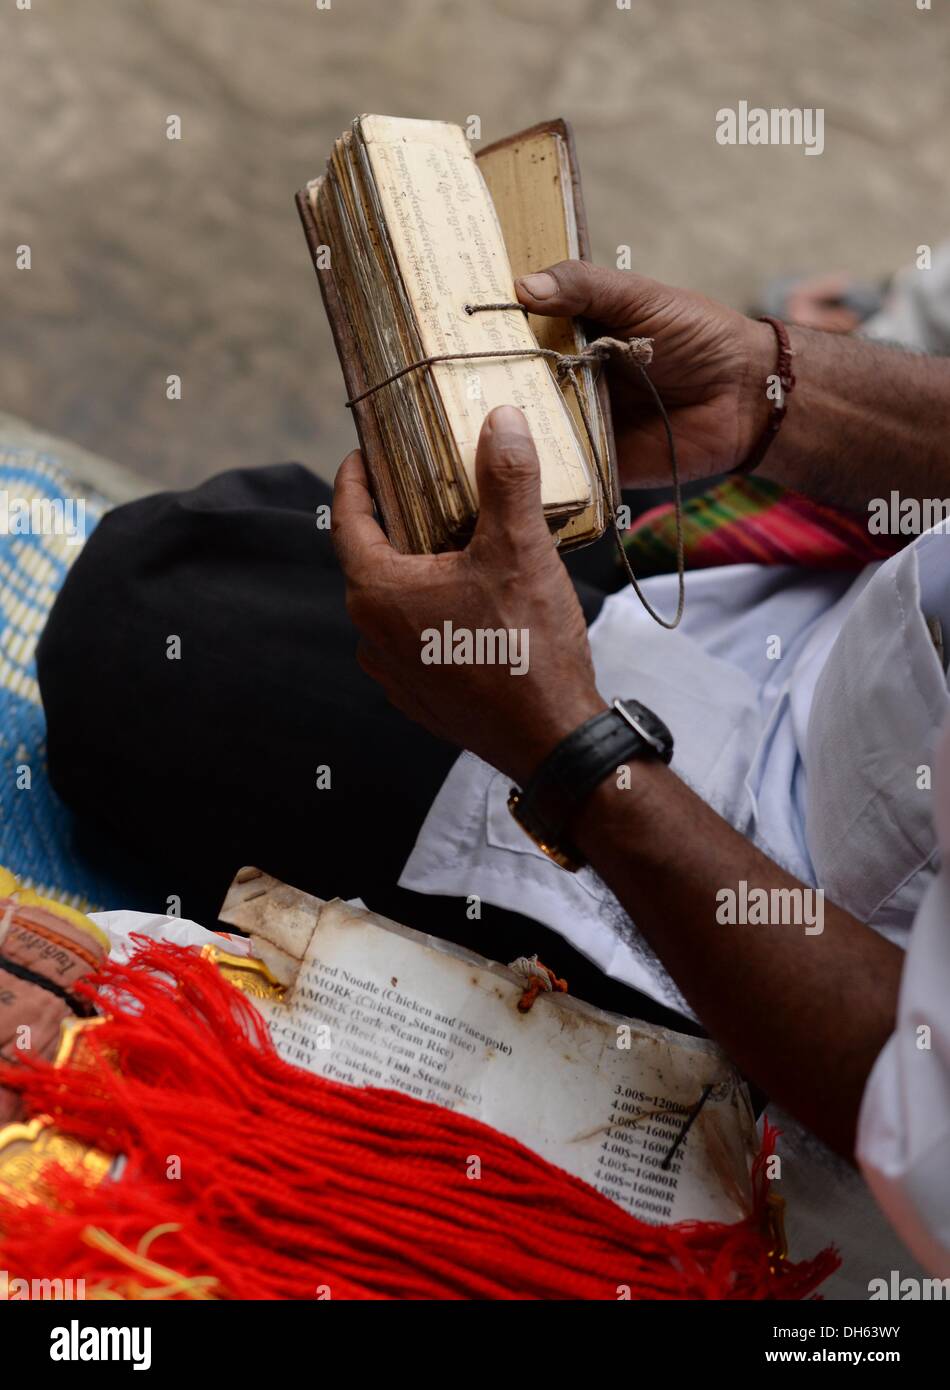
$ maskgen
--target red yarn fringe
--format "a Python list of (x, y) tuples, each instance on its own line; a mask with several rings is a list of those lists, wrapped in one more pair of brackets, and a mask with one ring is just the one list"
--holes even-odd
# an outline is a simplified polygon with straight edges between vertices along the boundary
[[(764, 1167), (777, 1133), (769, 1127), (753, 1174), (754, 1214), (737, 1224), (690, 1223), (661, 1227), (639, 1221), (587, 1185), (501, 1133), (471, 1118), (393, 1091), (349, 1086), (319, 1078), (282, 1062), (254, 1005), (193, 949), (143, 940), (130, 964), (109, 963), (84, 987), (107, 1018), (89, 1031), (74, 1060), (59, 1069), (42, 1062), (0, 1068), (0, 1083), (21, 1091), (31, 1115), (49, 1114), (64, 1133), (126, 1159), (119, 1178), (95, 1184), (57, 1166), (45, 1175), (50, 1204), (25, 1206), (0, 1197), (0, 1264), (12, 1278), (84, 1279), (87, 1296), (272, 1298), (799, 1299), (810, 1295), (840, 1262), (831, 1248), (799, 1265), (769, 1258)], [(467, 1177), (471, 1157), (480, 1159), (480, 1179)]]

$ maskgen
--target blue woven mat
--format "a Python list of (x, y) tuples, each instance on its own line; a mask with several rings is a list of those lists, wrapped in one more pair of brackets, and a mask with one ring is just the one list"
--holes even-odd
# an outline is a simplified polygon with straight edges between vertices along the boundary
[[(111, 504), (78, 485), (53, 456), (27, 448), (5, 448), (0, 440), (0, 765), (0, 863), (37, 891), (87, 910), (133, 904), (117, 902), (117, 888), (83, 862), (72, 846), (72, 816), (51, 790), (47, 770), (44, 719), (36, 677), (35, 648), (49, 612), (71, 564), (81, 552), (81, 543), (70, 543), (63, 531), (76, 531), (81, 502), (84, 515), (82, 533), (87, 537)], [(89, 678), (77, 672), (77, 680)]]

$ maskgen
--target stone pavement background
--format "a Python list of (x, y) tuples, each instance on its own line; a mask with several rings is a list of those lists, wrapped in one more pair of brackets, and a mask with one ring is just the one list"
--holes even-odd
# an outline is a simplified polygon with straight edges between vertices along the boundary
[[(920, 12), (916, 0), (635, 0), (626, 12), (612, 0), (335, 0), (322, 11), (311, 0), (49, 0), (4, 0), (0, 22), (0, 410), (12, 411), (167, 484), (183, 485), (224, 468), (299, 457), (330, 478), (352, 438), (338, 369), (292, 200), (293, 190), (320, 170), (332, 141), (360, 110), (453, 120), (480, 114), (485, 141), (558, 113), (574, 122), (596, 255), (611, 264), (618, 244), (630, 244), (637, 269), (745, 305), (764, 278), (783, 272), (846, 268), (871, 277), (885, 274), (950, 233), (950, 161), (948, 155), (950, 0)], [(826, 151), (818, 159), (793, 148), (723, 148), (715, 143), (715, 112), (742, 99), (764, 106), (824, 106)], [(182, 401), (164, 398), (168, 373), (183, 377)], [(32, 247), (33, 269), (15, 270), (15, 247)], [(169, 113), (183, 119), (181, 142), (164, 137)]]

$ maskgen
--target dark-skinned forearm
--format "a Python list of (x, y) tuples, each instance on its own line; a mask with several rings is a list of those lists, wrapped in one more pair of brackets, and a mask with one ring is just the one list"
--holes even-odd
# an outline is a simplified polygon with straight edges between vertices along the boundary
[(742, 837), (661, 764), (633, 763), (633, 787), (621, 790), (613, 777), (606, 780), (579, 812), (572, 831), (573, 838), (656, 952), (706, 1028), (749, 1078), (840, 1152), (851, 1158), (861, 1097), (873, 1062), (893, 1030), (902, 957), (899, 949), (845, 912), (826, 902), (822, 934), (806, 935), (801, 925), (723, 925), (717, 921), (717, 891), (746, 881), (750, 888), (800, 888), (800, 884)]
[[(872, 498), (888, 497), (893, 488), (904, 497), (921, 499), (950, 497), (950, 359), (918, 355), (862, 339), (790, 327), (796, 387), (789, 397), (787, 416), (758, 473), (819, 500), (864, 512)], [(776, 346), (773, 330), (763, 323), (755, 328), (756, 377), (761, 383), (775, 370)], [(771, 403), (764, 399), (757, 406), (758, 422), (764, 426)]]

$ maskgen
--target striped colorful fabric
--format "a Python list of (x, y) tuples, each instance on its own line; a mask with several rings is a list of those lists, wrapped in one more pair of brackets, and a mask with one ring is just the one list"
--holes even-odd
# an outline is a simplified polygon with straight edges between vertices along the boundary
[[(766, 479), (739, 477), (728, 479), (707, 492), (683, 503), (684, 548), (688, 569), (743, 563), (801, 566), (829, 570), (856, 570), (887, 557), (906, 544), (908, 537), (872, 536), (867, 529), (867, 516), (825, 506)], [(663, 504), (638, 517), (623, 538), (633, 569), (642, 574), (673, 572), (676, 566), (676, 531), (673, 504)]]
[[(45, 723), (36, 676), (35, 648), (51, 606), (84, 540), (110, 505), (104, 499), (80, 488), (54, 457), (31, 448), (5, 447), (0, 439), (0, 787), (0, 862), (11, 870), (22, 885), (79, 908), (118, 906), (112, 886), (89, 868), (75, 852), (72, 841), (72, 817), (51, 789), (46, 766)], [(74, 542), (48, 522), (68, 504), (73, 516), (81, 502), (83, 522)], [(27, 510), (35, 506), (38, 525), (22, 521)], [(76, 672), (76, 680), (96, 679), (95, 674)]]

